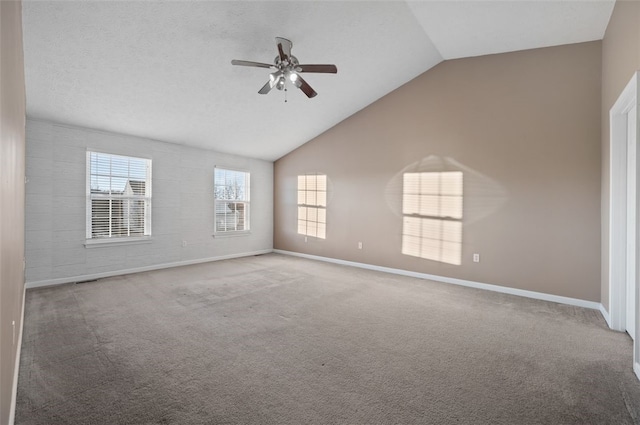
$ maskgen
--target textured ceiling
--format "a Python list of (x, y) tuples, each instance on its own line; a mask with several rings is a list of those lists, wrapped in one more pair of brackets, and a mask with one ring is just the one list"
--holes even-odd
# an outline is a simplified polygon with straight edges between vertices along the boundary
[[(275, 160), (442, 61), (449, 59), (602, 39), (615, 0), (568, 1), (564, 0), (524, 1), (373, 1), (287, 1), (208, 1), (123, 1), (22, 1), (28, 116), (270, 160)], [(264, 96), (256, 93), (268, 79), (268, 69), (231, 66), (231, 58), (271, 63), (276, 55), (275, 36), (287, 37), (295, 43), (292, 51), (302, 63), (335, 63), (339, 74), (304, 74), (305, 79), (320, 94), (312, 100), (293, 87), (285, 94), (276, 90)]]

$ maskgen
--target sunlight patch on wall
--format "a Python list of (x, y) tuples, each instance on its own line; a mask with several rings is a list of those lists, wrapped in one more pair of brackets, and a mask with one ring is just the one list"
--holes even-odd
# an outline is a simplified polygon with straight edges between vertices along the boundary
[(298, 234), (326, 239), (326, 216), (327, 194), (327, 176), (320, 174), (298, 175), (298, 202)]
[(508, 193), (502, 184), (486, 175), (457, 161), (453, 158), (430, 155), (406, 166), (393, 176), (388, 182), (385, 189), (385, 196), (387, 204), (391, 212), (399, 217), (403, 217), (403, 190), (404, 174), (409, 173), (446, 172), (458, 171), (464, 174), (464, 222), (465, 226), (479, 221), (494, 214), (506, 204), (508, 197)]
[(402, 211), (403, 215), (402, 248), (403, 254), (456, 265), (461, 265), (462, 239), (463, 191), (463, 173), (459, 171), (449, 171), (445, 172), (427, 172), (403, 173)]

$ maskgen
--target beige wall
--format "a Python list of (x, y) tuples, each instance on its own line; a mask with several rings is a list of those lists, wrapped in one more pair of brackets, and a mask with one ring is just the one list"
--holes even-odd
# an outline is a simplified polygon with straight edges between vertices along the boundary
[[(24, 198), (25, 152), (25, 92), (22, 41), (21, 3), (12, 1), (0, 1), (1, 40), (0, 57), (1, 114), (0, 123), (0, 276), (0, 424), (7, 424), (9, 420), (12, 390), (16, 378), (14, 371), (17, 352), (18, 334), (21, 324), (21, 313), (24, 291), (23, 259), (24, 255)], [(15, 340), (12, 324), (15, 320)]]
[(610, 158), (609, 153), (610, 146), (609, 135), (609, 111), (635, 72), (640, 70), (640, 1), (617, 1), (603, 40), (602, 55), (602, 261), (601, 296), (604, 307), (609, 311), (608, 251), (609, 247), (608, 239), (609, 203), (609, 162)]
[[(601, 41), (449, 61), (442, 63), (277, 161), (275, 165), (275, 248), (285, 250), (541, 292), (593, 301), (600, 301), (600, 167)], [(464, 199), (462, 265), (454, 265), (402, 255), (401, 172), (408, 169), (425, 171), (456, 170), (464, 171)], [(305, 243), (296, 226), (296, 175), (311, 172), (327, 173), (330, 182), (326, 240), (311, 238)], [(472, 263), (472, 253), (480, 253), (481, 263)], [(358, 241), (363, 241), (363, 250), (356, 249)]]

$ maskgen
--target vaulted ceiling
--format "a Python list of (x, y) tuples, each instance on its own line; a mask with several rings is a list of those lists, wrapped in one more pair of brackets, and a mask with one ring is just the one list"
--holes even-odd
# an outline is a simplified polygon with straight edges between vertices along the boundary
[[(28, 117), (133, 135), (269, 160), (279, 158), (442, 61), (452, 59), (603, 39), (615, 0), (403, 1), (44, 1), (23, 0), (23, 23)], [(320, 94), (311, 100), (294, 87), (260, 96), (257, 92), (268, 79), (269, 69), (231, 66), (232, 58), (271, 63), (276, 55), (275, 36), (286, 37), (293, 41), (293, 54), (303, 63), (332, 63), (338, 66), (338, 74), (303, 74), (307, 82)]]

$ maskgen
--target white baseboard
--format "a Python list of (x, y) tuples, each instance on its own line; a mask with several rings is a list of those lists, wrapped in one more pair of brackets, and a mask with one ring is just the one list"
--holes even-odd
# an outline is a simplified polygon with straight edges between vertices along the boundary
[(26, 297), (26, 288), (24, 286), (22, 296), (22, 306), (21, 311), (19, 332), (18, 336), (15, 362), (14, 371), (14, 377), (11, 398), (10, 410), (9, 415), (8, 425), (14, 425), (15, 421), (15, 414), (17, 399), (17, 393), (19, 373), (19, 369), (21, 354), (21, 349), (23, 333), (24, 323), (24, 317)]
[(611, 325), (610, 316), (603, 304), (599, 304), (599, 309), (601, 313), (609, 328), (611, 328)]
[(633, 369), (638, 379), (640, 380), (640, 363), (635, 362), (633, 366)]
[(459, 279), (410, 271), (343, 260), (300, 253), (275, 249), (272, 251), (281, 254), (321, 261), (344, 265), (383, 272), (406, 276), (452, 284), (486, 290), (514, 295), (564, 304), (603, 311), (601, 303), (532, 291), (513, 288)]
[(428, 274), (344, 260), (276, 249), (268, 249), (251, 252), (175, 262), (122, 270), (61, 278), (30, 282), (25, 283), (27, 289), (84, 281), (135, 273), (222, 260), (271, 253), (271, 252), (315, 260), (406, 276), (492, 291), (575, 306), (598, 310), (600, 311), (608, 325), (610, 325), (610, 317), (601, 303), (573, 298), (520, 289), (448, 277)]
[(135, 273), (157, 270), (176, 267), (223, 260), (264, 254), (273, 252), (272, 249), (263, 250), (213, 257), (175, 262), (121, 270), (76, 276), (61, 278), (29, 282), (26, 283), (26, 288), (29, 289), (57, 285), (68, 283), (79, 282)]

